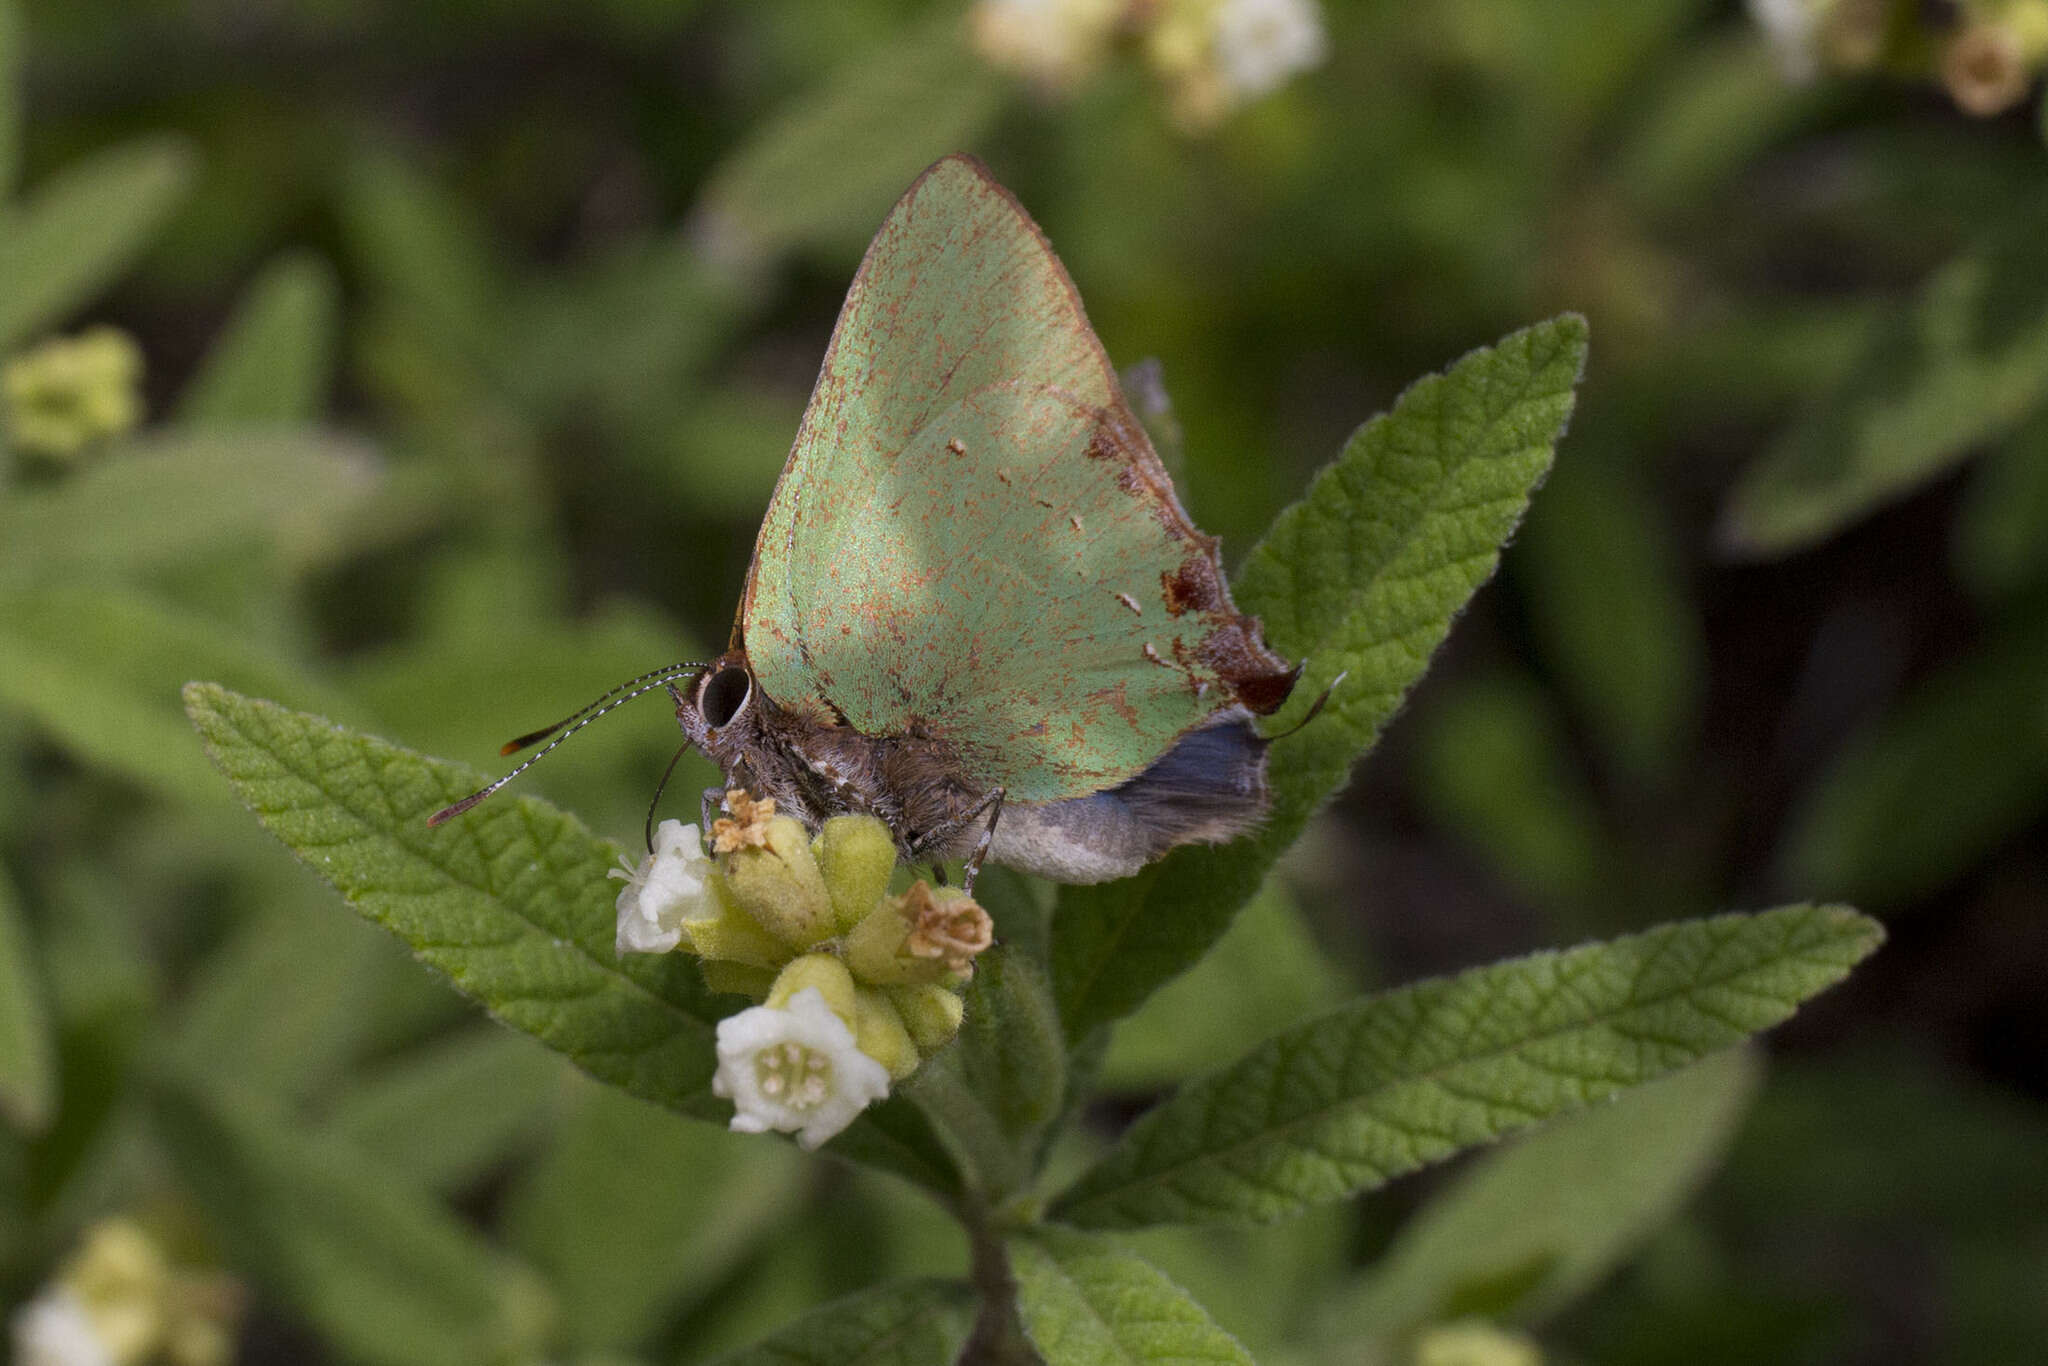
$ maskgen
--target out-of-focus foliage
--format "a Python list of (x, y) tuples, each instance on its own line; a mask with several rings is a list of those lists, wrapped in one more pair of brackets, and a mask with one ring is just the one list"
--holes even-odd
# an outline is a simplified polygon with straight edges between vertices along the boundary
[[(2048, 110), (2033, 70), (2003, 114), (1967, 115), (1948, 50), (1970, 25), (2032, 23), (2032, 0), (1940, 7), (1843, 1), (1804, 83), (1732, 2), (1536, 0), (1325, 6), (1324, 61), (1266, 95), (1210, 111), (1135, 33), (1056, 82), (988, 60), (965, 4), (279, 0), (259, 5), (0, 0), (0, 368), (0, 598), (0, 1305), (28, 1302), (111, 1215), (133, 1216), (179, 1268), (226, 1268), (246, 1289), (207, 1303), (250, 1361), (824, 1361), (880, 1343), (941, 1352), (968, 1332), (959, 1234), (901, 1181), (729, 1139), (593, 1085), (528, 1040), (483, 1022), (236, 812), (180, 711), (179, 687), (206, 677), (469, 763), (629, 676), (723, 641), (753, 536), (861, 246), (911, 174), (949, 150), (980, 154), (1047, 229), (1119, 365), (1158, 356), (1184, 439), (1183, 493), (1234, 564), (1367, 412), (1528, 318), (1583, 311), (1595, 341), (1572, 432), (1516, 543), (1387, 739), (1208, 961), (1120, 1024), (1100, 1077), (1135, 1100), (1226, 1063), (1348, 994), (1733, 905), (1842, 897), (1885, 915), (1892, 947), (1750, 1063), (1688, 1072), (1472, 1165), (1270, 1229), (1034, 1244), (1020, 1255), (1034, 1322), (1132, 1347), (1135, 1329), (1076, 1307), (1168, 1279), (1215, 1315), (1176, 1329), (1271, 1362), (1350, 1361), (1367, 1326), (1402, 1360), (1428, 1325), (1476, 1315), (1528, 1330), (1552, 1360), (2032, 1363), (2047, 1331), (2048, 676), (2048, 424), (2041, 216)], [(629, 845), (676, 738), (657, 701), (587, 732), (522, 782)], [(927, 1136), (877, 1115), (864, 1152), (913, 1159)], [(1043, 932), (1046, 910), (1024, 892), (997, 914), (1012, 943)], [(685, 757), (667, 799), (692, 811), (713, 770)], [(1892, 16), (1879, 50), (1842, 46), (1868, 12)], [(1092, 1138), (1053, 1158), (1074, 1174), (1103, 1155)], [(1129, 1110), (1087, 1116), (1103, 1145)]]

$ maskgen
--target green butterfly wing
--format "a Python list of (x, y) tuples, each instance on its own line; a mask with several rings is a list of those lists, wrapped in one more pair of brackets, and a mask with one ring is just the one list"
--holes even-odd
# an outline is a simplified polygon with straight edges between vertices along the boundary
[(954, 156), (929, 169), (890, 212), (852, 284), (798, 436), (760, 531), (738, 628), (757, 681), (775, 702), (820, 721), (840, 720), (866, 735), (925, 735), (951, 744), (968, 782), (1004, 787), (1013, 801), (1047, 801), (1097, 792), (1138, 774), (1184, 732), (1236, 702), (1266, 713), (1283, 701), (1293, 675), (1229, 601), (1212, 542), (1189, 522), (1151, 445), (1129, 410), (1069, 277), (1030, 218), (975, 160)]

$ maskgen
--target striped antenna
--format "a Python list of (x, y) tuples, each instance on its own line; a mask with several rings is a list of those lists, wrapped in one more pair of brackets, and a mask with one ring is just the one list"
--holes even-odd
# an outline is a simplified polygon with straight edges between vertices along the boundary
[(577, 711), (548, 727), (528, 733), (506, 743), (500, 753), (507, 756), (553, 736), (548, 744), (500, 778), (457, 802), (434, 813), (427, 820), (428, 827), (436, 827), (467, 811), (511, 782), (587, 725), (627, 702), (658, 688), (671, 687), (673, 679), (708, 666), (706, 662), (686, 661), (664, 666), (623, 683)]

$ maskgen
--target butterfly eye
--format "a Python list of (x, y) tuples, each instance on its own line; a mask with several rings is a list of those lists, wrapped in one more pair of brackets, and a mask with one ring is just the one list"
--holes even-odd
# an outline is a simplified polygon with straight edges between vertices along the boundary
[(698, 697), (698, 709), (706, 724), (715, 730), (728, 725), (743, 711), (751, 695), (752, 680), (747, 668), (728, 666), (711, 675), (701, 686)]

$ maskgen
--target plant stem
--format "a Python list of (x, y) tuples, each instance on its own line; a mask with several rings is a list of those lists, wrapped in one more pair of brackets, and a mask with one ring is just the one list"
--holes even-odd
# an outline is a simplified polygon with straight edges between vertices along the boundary
[(1018, 1313), (1015, 1283), (1000, 1233), (991, 1227), (984, 1210), (966, 1220), (970, 1239), (970, 1278), (980, 1297), (980, 1309), (972, 1332), (959, 1357), (957, 1366), (1043, 1366), (1024, 1333)]

